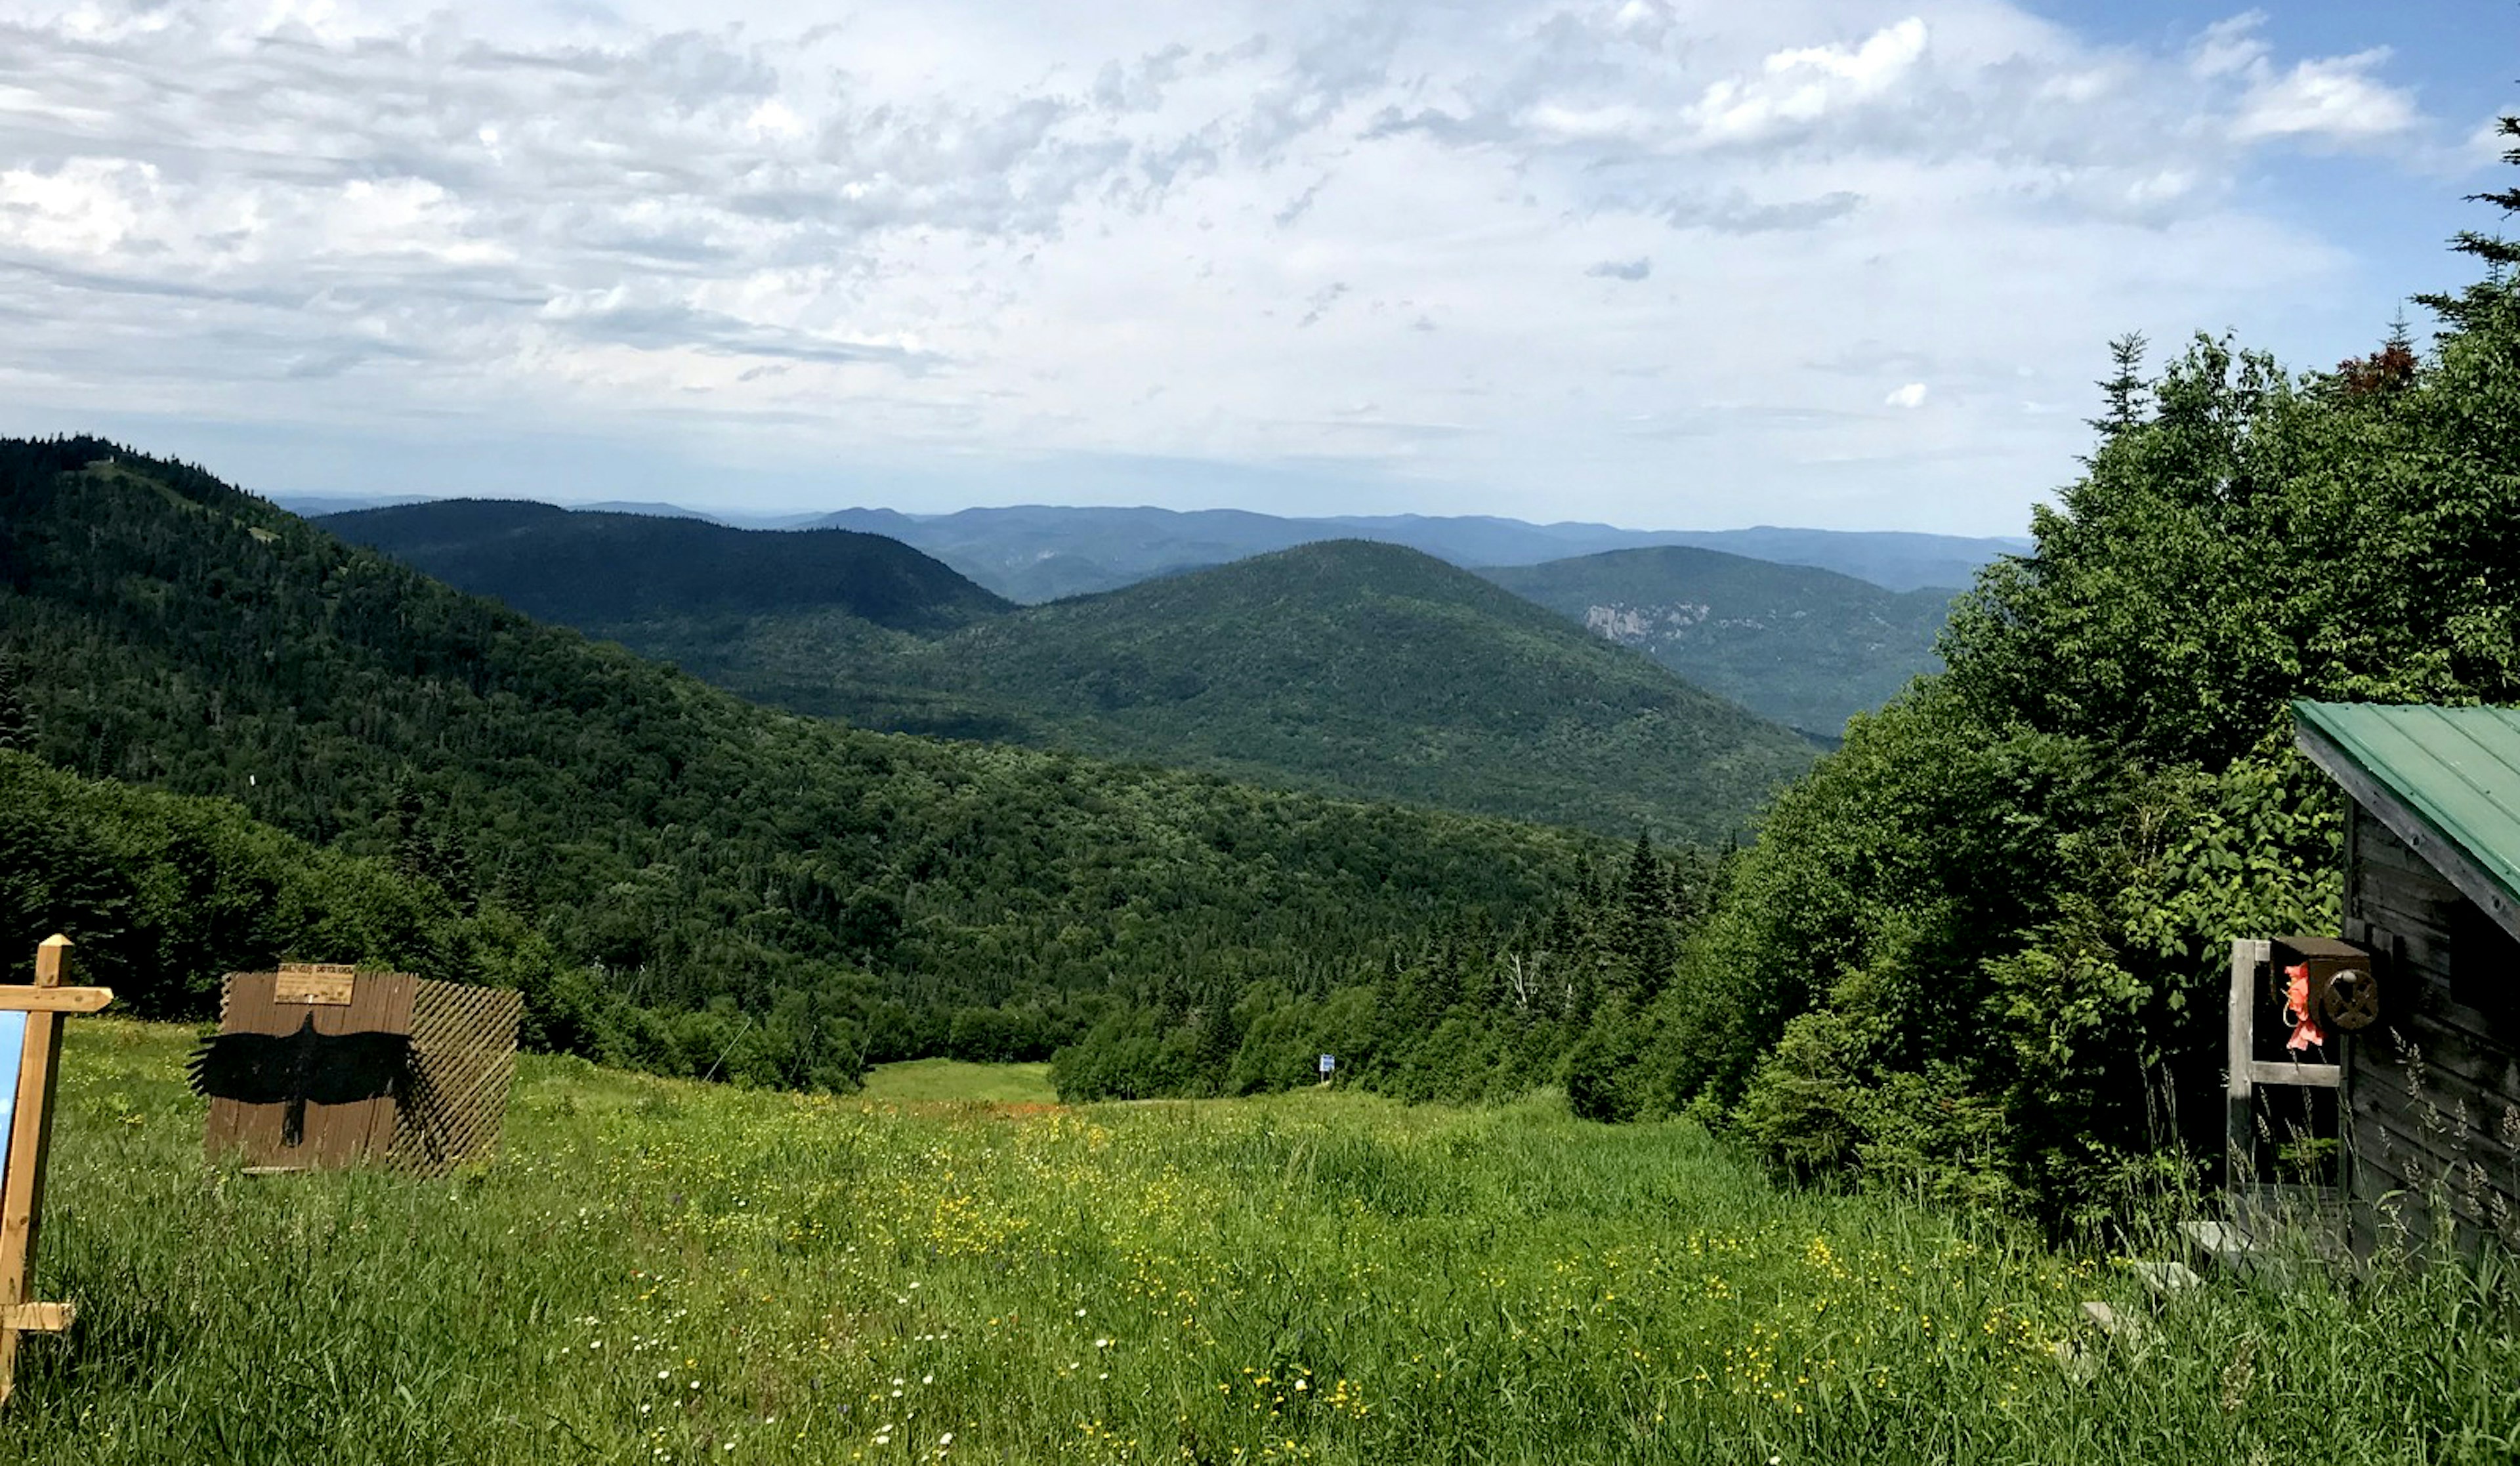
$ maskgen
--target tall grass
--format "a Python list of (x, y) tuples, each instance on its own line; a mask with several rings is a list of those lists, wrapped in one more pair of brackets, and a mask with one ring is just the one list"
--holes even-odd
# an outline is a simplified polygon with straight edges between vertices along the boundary
[[(39, 1292), (82, 1308), (69, 1339), (30, 1341), (0, 1432), (0, 1460), (69, 1462), (1746, 1461), (1750, 1462), (2504, 1461), (2520, 1443), (2511, 1278), (2498, 1267), (2394, 1267), (2369, 1279), (2318, 1265), (2157, 1296), (2116, 1257), (2048, 1251), (2030, 1238), (1895, 1201), (1778, 1191), (1691, 1126), (1593, 1128), (1545, 1101), (1481, 1112), (1403, 1108), (1349, 1093), (1073, 1109), (912, 1106), (706, 1088), (528, 1059), (500, 1160), (447, 1181), (370, 1175), (247, 1178), (202, 1165), (199, 1106), (177, 1084), (181, 1031), (85, 1019), (72, 1025)], [(2090, 1323), (2086, 1299), (2134, 1321), (2113, 1338)]]

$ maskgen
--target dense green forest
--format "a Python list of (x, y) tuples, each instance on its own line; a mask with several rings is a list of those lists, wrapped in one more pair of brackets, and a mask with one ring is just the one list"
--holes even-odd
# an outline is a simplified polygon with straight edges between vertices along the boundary
[[(1765, 796), (1813, 758), (1806, 742), (1463, 571), (1413, 550), (1353, 540), (1320, 543), (1089, 597), (991, 616), (995, 599), (902, 545), (839, 531), (743, 531), (680, 521), (461, 501), (382, 510), (328, 519), (327, 526), (464, 588), (664, 660), (753, 700), (885, 731), (991, 740), (1177, 766), (1347, 798), (1391, 799), (1627, 835), (1645, 827), (1670, 837), (1717, 841), (1745, 829)], [(879, 610), (849, 586), (862, 575), (884, 592)], [(892, 570), (908, 558), (928, 571), (916, 581)], [(1765, 565), (1779, 577), (1822, 574)]]
[[(431, 976), (507, 975), (523, 987), (549, 1043), (672, 1073), (735, 1073), (774, 1026), (794, 1047), (742, 1073), (844, 1080), (859, 1062), (925, 1053), (1043, 1057), (1116, 1001), (1273, 983), (1325, 992), (1455, 921), (1511, 928), (1573, 889), (1589, 840), (1491, 820), (1241, 787), (1211, 777), (860, 732), (765, 709), (431, 581), (189, 468), (90, 439), (0, 443), (0, 616), (9, 740), (87, 783), (30, 780), (13, 831), (68, 820), (82, 861), (136, 888), (158, 878), (137, 871), (139, 815), (76, 822), (55, 805), (111, 798), (97, 779), (233, 802), (164, 819), (224, 831), (200, 858), (328, 870), (314, 855), (234, 822), (249, 818), (332, 858), (377, 861), (428, 887), (401, 927), (357, 928), (360, 952), (398, 954)], [(22, 948), (57, 928), (105, 952), (181, 949), (183, 930), (140, 919), (181, 908), (159, 899), (108, 911), (36, 868), (59, 852), (19, 837), (0, 847), (11, 898), (0, 938)], [(205, 973), (282, 955), (342, 956), (331, 937), (281, 921), (238, 928), (183, 961), (128, 959), (114, 986), (148, 1012), (199, 1011)], [(205, 888), (279, 879), (203, 870)], [(117, 948), (101, 919), (145, 929)]]
[(1913, 678), (1940, 667), (1934, 649), (1956, 589), (1894, 592), (1833, 571), (1777, 563), (1689, 546), (1618, 551), (1526, 566), (1482, 570), (1483, 576), (1609, 639), (1644, 652), (1686, 679), (1815, 737), (1834, 741), (1849, 717), (1882, 707)]
[(1509, 928), (1474, 920), (1447, 923), (1414, 947), (1389, 952), (1378, 969), (1323, 991), (1264, 980), (1200, 1000), (1177, 990), (1135, 1007), (1116, 1007), (1055, 1061), (1052, 1078), (1069, 1099), (1247, 1094), (1317, 1082), (1320, 1054), (1336, 1058), (1336, 1080), (1413, 1100), (1494, 1101), (1563, 1082), (1577, 1115), (1593, 1119), (1620, 1119), (1632, 1109), (1617, 1090), (1634, 1059), (1638, 1023), (1669, 982), (1680, 942), (1704, 914), (1729, 860), (1688, 850), (1659, 852), (1642, 836), (1622, 862), (1583, 867), (1561, 898)]
[(316, 847), (252, 820), (230, 801), (182, 797), (71, 776), (12, 748), (0, 747), (0, 909), (7, 915), (13, 968), (32, 957), (28, 934), (44, 927), (76, 932), (80, 968), (143, 1017), (192, 1016), (212, 1009), (222, 975), (287, 955), (464, 972), (479, 980), (516, 979), (488, 954), (515, 952), (507, 933), (488, 933), (477, 944), (442, 889), (383, 857), (360, 857)]

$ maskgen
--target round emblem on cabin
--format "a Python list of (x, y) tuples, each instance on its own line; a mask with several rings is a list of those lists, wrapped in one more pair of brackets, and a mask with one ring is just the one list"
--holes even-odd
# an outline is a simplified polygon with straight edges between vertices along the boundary
[(2368, 971), (2350, 968), (2331, 973), (2325, 988), (2323, 1006), (2329, 1022), (2341, 1030), (2359, 1030), (2371, 1024), (2379, 1014), (2377, 985)]

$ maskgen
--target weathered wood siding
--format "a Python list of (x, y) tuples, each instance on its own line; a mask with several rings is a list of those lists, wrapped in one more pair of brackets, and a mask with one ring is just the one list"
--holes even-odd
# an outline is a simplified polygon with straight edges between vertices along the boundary
[(2520, 993), (2520, 946), (2357, 802), (2349, 802), (2344, 934), (2386, 955), (2380, 1021), (2344, 1041), (2342, 1094), (2349, 1186), (2359, 1246), (2390, 1242), (2404, 1229), (2420, 1243), (2441, 1223), (2434, 1203), (2446, 1203), (2464, 1244), (2487, 1232), (2520, 1242), (2520, 1050), (2515, 1050), (2514, 995)]

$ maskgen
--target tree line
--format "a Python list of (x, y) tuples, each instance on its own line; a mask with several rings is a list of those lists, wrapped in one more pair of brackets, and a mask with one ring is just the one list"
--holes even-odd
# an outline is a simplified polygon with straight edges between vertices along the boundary
[(1062, 1097), (1076, 1099), (1248, 1094), (1317, 1083), (1322, 1053), (1336, 1060), (1333, 1081), (1413, 1100), (1476, 1101), (1507, 1098), (1542, 1086), (1564, 1085), (1579, 1116), (1619, 1119), (1639, 1110), (1626, 1093), (1681, 942), (1710, 902), (1730, 859), (1692, 850), (1658, 851), (1642, 833), (1623, 861), (1583, 861), (1565, 890), (1522, 920), (1507, 925), (1469, 917), (1429, 929), (1415, 945), (1388, 950), (1374, 971), (1300, 985), (1273, 979), (1197, 987), (1170, 980), (1132, 993), (1054, 1061), (1053, 1078)]

